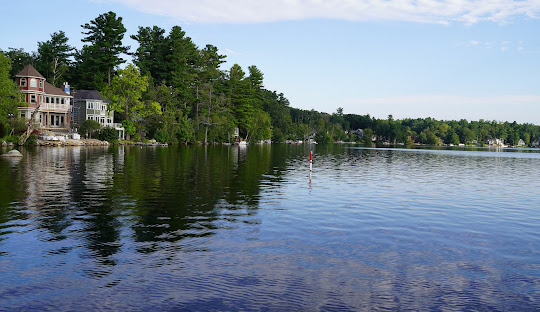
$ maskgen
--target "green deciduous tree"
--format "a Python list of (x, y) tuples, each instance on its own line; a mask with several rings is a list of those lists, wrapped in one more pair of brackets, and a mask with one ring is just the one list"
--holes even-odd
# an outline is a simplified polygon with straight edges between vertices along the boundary
[(0, 50), (0, 138), (10, 133), (11, 129), (11, 123), (17, 118), (17, 106), (22, 105), (21, 97), (16, 87), (14, 82), (11, 78), (9, 73), (11, 68), (11, 60)]
[(271, 138), (271, 120), (269, 114), (260, 109), (256, 109), (253, 113), (247, 126), (247, 133), (246, 140), (249, 140), (251, 142), (258, 142), (262, 140), (267, 140)]
[(109, 142), (113, 142), (118, 141), (119, 138), (118, 133), (114, 128), (108, 126), (103, 128), (99, 131), (99, 138), (100, 140), (104, 140)]
[[(143, 101), (142, 97), (144, 92), (146, 92), (149, 84), (149, 76), (141, 76), (139, 69), (132, 64), (128, 64), (125, 69), (119, 69), (117, 76), (114, 77), (110, 85), (106, 87), (105, 91), (103, 92), (104, 96), (110, 100), (109, 109), (113, 110), (116, 112), (124, 114), (127, 122), (137, 122), (146, 117), (157, 114), (162, 114), (161, 108), (160, 104), (154, 101)], [(126, 129), (127, 136), (128, 141), (132, 133)]]

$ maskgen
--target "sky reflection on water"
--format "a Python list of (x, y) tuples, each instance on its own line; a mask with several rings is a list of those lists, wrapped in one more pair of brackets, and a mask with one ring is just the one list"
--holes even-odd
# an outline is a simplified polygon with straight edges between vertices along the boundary
[(540, 309), (540, 241), (537, 236), (540, 229), (539, 165), (538, 154), (459, 151), (425, 151), (394, 149), (359, 149), (336, 145), (315, 145), (314, 169), (309, 182), (308, 158), (310, 147), (283, 145), (262, 146), (138, 148), (127, 147), (97, 148), (41, 148), (24, 151), (25, 157), (17, 163), (0, 160), (0, 310), (93, 310), (100, 309), (127, 310), (223, 311), (256, 310), (272, 311), (447, 310), (533, 311)]

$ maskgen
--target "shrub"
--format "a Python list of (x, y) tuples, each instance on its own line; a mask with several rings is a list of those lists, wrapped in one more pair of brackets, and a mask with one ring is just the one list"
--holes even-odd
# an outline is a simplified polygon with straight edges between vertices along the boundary
[(24, 144), (25, 145), (29, 146), (34, 145), (36, 145), (38, 137), (37, 135), (32, 133), (28, 138)]
[(89, 119), (90, 120), (85, 120), (81, 125), (80, 129), (79, 130), (81, 135), (83, 136), (87, 134), (88, 134), (91, 139), (93, 133), (97, 130), (101, 128), (101, 125), (97, 121)]
[(169, 137), (168, 133), (164, 130), (162, 129), (158, 129), (154, 135), (154, 139), (157, 141), (161, 143), (165, 143), (169, 142)]
[(18, 144), (19, 142), (19, 136), (14, 135), (10, 135), (3, 138), (5, 139), (2, 139), (6, 142), (10, 142), (14, 144)]
[(118, 141), (118, 134), (116, 130), (114, 128), (110, 127), (103, 127), (105, 128), (101, 129), (98, 136), (100, 140), (104, 140), (109, 142), (113, 142)]

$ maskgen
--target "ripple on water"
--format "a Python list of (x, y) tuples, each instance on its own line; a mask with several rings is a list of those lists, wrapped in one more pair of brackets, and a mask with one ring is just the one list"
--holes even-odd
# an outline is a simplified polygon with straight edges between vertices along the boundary
[(244, 150), (215, 147), (172, 147), (168, 149), (39, 149), (39, 155), (8, 169), (25, 178), (15, 181), (9, 205), (0, 206), (0, 310), (49, 310), (296, 311), (477, 311), (534, 311), (540, 308), (539, 202), (539, 154), (475, 152), (356, 149), (319, 145), (315, 147), (314, 169), (310, 176), (306, 160), (310, 148), (274, 145), (265, 148), (252, 146)]

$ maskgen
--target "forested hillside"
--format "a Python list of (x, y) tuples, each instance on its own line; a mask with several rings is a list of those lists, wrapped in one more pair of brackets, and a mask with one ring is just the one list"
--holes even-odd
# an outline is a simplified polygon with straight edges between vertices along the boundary
[(0, 51), (1, 81), (8, 81), (1, 83), (0, 138), (8, 135), (20, 122), (6, 117), (15, 112), (14, 86), (9, 80), (27, 64), (31, 64), (53, 85), (59, 86), (66, 80), (75, 89), (97, 89), (112, 102), (110, 106), (115, 112), (116, 122), (122, 122), (131, 140), (155, 139), (160, 142), (175, 143), (208, 143), (231, 142), (237, 129), (241, 138), (251, 142), (269, 140), (280, 142), (312, 139), (320, 143), (339, 141), (361, 141), (367, 144), (377, 141), (408, 144), (419, 143), (434, 145), (443, 144), (482, 144), (488, 139), (501, 138), (511, 145), (517, 145), (521, 138), (527, 146), (540, 141), (540, 126), (494, 121), (442, 121), (429, 118), (394, 120), (391, 115), (386, 119), (378, 119), (365, 115), (345, 114), (340, 107), (332, 114), (293, 108), (283, 93), (265, 88), (263, 72), (255, 65), (244, 68), (236, 64), (224, 69), (226, 58), (217, 47), (210, 44), (200, 47), (177, 25), (168, 30), (157, 27), (141, 27), (129, 36), (138, 43), (136, 47), (122, 45), (127, 32), (120, 17), (113, 12), (108, 12), (81, 26), (83, 47), (79, 49), (73, 48), (62, 29), (52, 34), (48, 40), (37, 43), (37, 51), (27, 52), (19, 48), (10, 48), (6, 51)]

